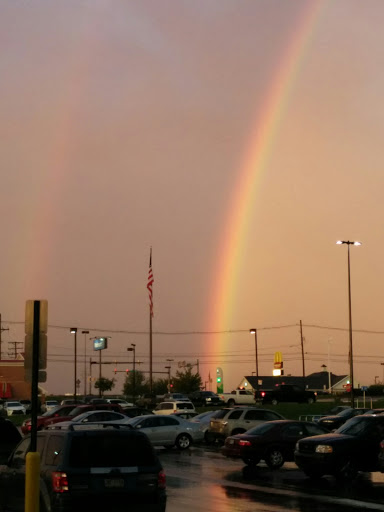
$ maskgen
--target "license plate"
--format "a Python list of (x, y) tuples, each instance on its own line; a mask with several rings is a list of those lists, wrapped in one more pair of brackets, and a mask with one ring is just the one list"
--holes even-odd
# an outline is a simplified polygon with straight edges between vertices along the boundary
[(105, 479), (104, 482), (105, 487), (108, 488), (123, 488), (124, 486), (124, 479)]

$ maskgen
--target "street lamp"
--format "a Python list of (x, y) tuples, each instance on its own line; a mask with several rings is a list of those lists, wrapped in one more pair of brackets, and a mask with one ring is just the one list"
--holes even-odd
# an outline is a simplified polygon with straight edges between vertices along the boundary
[(136, 344), (131, 343), (131, 347), (126, 349), (128, 350), (126, 351), (132, 351), (133, 353), (133, 395), (132, 399), (134, 403), (135, 400), (135, 394), (136, 380), (135, 367), (136, 361), (135, 354), (135, 350)]
[(255, 352), (256, 372), (256, 396), (257, 400), (259, 398), (258, 393), (258, 385), (259, 387), (258, 378), (259, 375), (258, 370), (258, 356), (257, 337), (257, 330), (256, 328), (252, 328), (249, 330), (250, 334), (254, 334), (255, 340)]
[(74, 336), (74, 398), (75, 404), (77, 401), (77, 328), (70, 328), (70, 333), (75, 335)]
[(86, 395), (86, 393), (87, 370), (86, 355), (86, 335), (89, 334), (89, 330), (82, 330), (82, 334), (84, 334), (84, 399)]
[(353, 363), (353, 354), (352, 331), (352, 322), (351, 299), (351, 290), (350, 267), (350, 245), (360, 246), (362, 242), (354, 241), (342, 241), (340, 240), (336, 242), (337, 245), (341, 245), (345, 244), (348, 248), (348, 286), (349, 308), (349, 355), (350, 373), (351, 387), (350, 391), (351, 395), (351, 407), (354, 408), (354, 386)]

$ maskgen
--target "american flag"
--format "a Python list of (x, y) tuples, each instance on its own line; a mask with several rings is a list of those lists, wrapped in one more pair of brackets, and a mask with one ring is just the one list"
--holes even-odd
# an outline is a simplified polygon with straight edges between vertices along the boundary
[(153, 283), (154, 281), (152, 267), (152, 249), (151, 247), (150, 254), (149, 268), (148, 277), (147, 288), (149, 293), (150, 313), (151, 317), (155, 316), (154, 315), (153, 310)]

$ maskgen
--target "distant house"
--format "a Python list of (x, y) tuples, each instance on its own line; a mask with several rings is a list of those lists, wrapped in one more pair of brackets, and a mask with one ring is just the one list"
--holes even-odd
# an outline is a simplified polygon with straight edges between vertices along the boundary
[[(302, 376), (283, 376), (279, 377), (269, 376), (258, 376), (259, 387), (269, 390), (273, 389), (276, 385), (283, 384), (292, 384), (297, 385), (318, 393), (329, 393), (329, 378), (327, 370), (307, 375), (304, 380)], [(347, 383), (349, 383), (349, 375), (337, 375), (330, 373), (332, 393), (336, 394), (345, 392)], [(257, 381), (256, 376), (245, 376), (240, 382), (239, 387), (249, 389), (253, 391), (257, 389)]]

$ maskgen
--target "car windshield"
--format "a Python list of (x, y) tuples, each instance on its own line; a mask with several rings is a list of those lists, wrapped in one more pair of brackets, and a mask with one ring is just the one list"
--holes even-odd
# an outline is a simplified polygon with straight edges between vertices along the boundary
[(21, 406), (22, 404), (20, 402), (16, 401), (12, 402), (8, 402), (7, 404), (7, 407), (12, 407)]
[(68, 416), (74, 417), (86, 411), (81, 407), (75, 407), (73, 410), (68, 413)]
[(269, 431), (273, 429), (275, 425), (268, 422), (262, 424), (252, 428), (245, 433), (248, 435), (262, 435)]
[(341, 416), (342, 417), (346, 416), (350, 416), (352, 409), (351, 408), (343, 410), (338, 413), (337, 412), (337, 416)]
[(365, 432), (371, 423), (368, 418), (361, 417), (357, 417), (351, 419), (344, 424), (335, 431), (336, 433), (349, 435), (354, 436), (358, 436)]
[(59, 406), (56, 406), (55, 408), (48, 411), (41, 415), (44, 417), (45, 416), (50, 416), (54, 414), (55, 414), (55, 413), (59, 408)]

